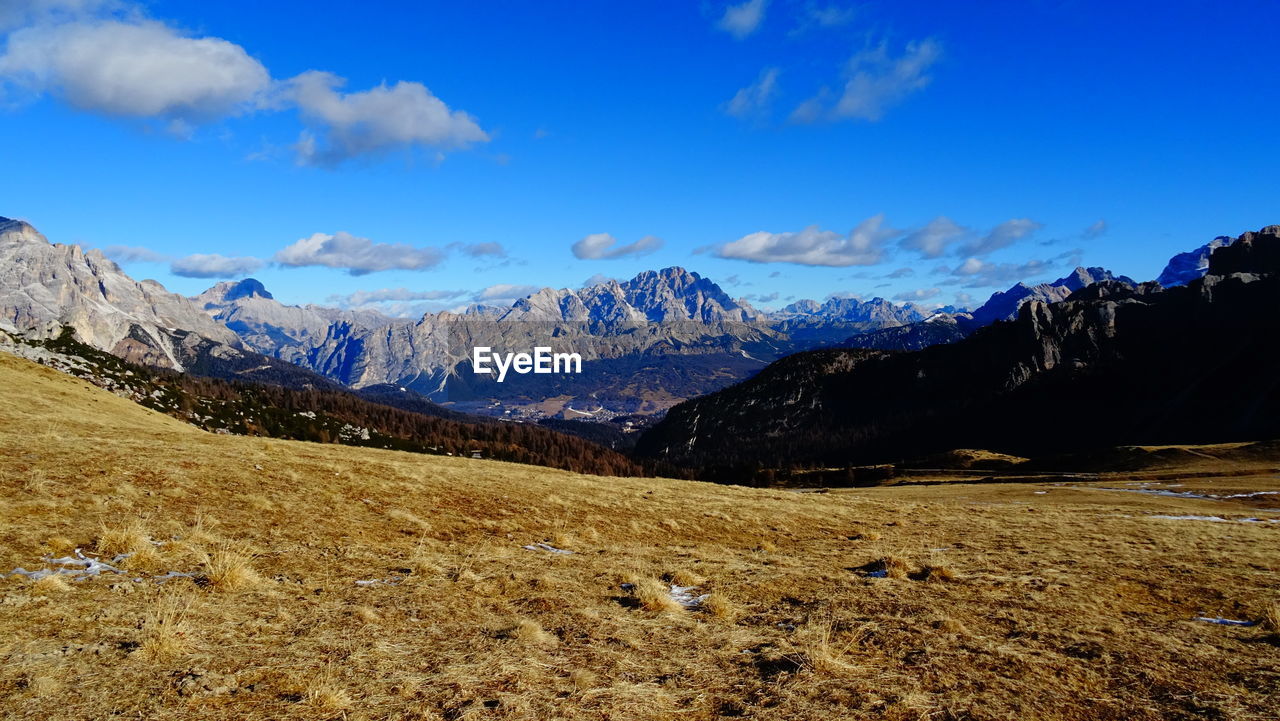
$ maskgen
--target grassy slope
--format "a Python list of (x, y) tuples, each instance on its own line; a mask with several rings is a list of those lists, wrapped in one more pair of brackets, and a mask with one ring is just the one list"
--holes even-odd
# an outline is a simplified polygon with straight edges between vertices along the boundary
[[(1239, 504), (1027, 485), (885, 488), (826, 494), (800, 494), (664, 480), (600, 478), (504, 463), (208, 434), (44, 368), (0, 353), (0, 569), (43, 567), (42, 556), (74, 550), (141, 551), (123, 562), (132, 578), (182, 570), (200, 578), (134, 583), (125, 576), (73, 583), (0, 578), (0, 717), (35, 718), (703, 719), (731, 716), (766, 719), (1085, 719), (1274, 718), (1280, 674), (1277, 628), (1220, 626), (1189, 620), (1197, 614), (1262, 619), (1277, 601), (1280, 525), (1153, 520), (1151, 511), (1264, 516)], [(713, 594), (708, 611), (665, 609), (658, 580), (666, 573)], [(851, 569), (884, 557), (899, 559), (907, 573), (934, 566), (930, 579), (866, 578)], [(543, 539), (578, 552), (563, 556), (520, 548)], [(1230, 486), (1262, 487), (1275, 480), (1254, 478)], [(368, 579), (398, 579), (395, 584), (357, 585)]]

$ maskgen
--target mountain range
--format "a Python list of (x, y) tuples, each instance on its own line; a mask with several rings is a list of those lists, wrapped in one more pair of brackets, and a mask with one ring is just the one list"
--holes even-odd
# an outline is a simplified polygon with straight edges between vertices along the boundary
[[(132, 362), (215, 377), (274, 383), (296, 388), (321, 387), (327, 382), (355, 389), (403, 389), (466, 411), (520, 418), (558, 417), (603, 420), (622, 414), (652, 414), (747, 379), (773, 361), (802, 350), (831, 346), (911, 350), (959, 340), (998, 320), (1014, 317), (1029, 302), (1055, 302), (1093, 283), (1130, 280), (1100, 268), (1080, 268), (1053, 283), (1030, 286), (1019, 283), (971, 311), (927, 309), (914, 304), (846, 297), (799, 301), (767, 313), (729, 295), (713, 281), (679, 267), (643, 272), (628, 281), (611, 280), (576, 290), (544, 288), (514, 302), (510, 307), (474, 306), (459, 312), (427, 313), (417, 320), (389, 317), (374, 311), (281, 303), (255, 278), (219, 283), (191, 299), (170, 293), (154, 280), (135, 281), (98, 251), (51, 243), (25, 222), (0, 218), (0, 328), (35, 338), (51, 338), (69, 326), (84, 343)], [(583, 355), (582, 375), (519, 376), (502, 383), (470, 372), (471, 348), (484, 345), (498, 350), (526, 351), (539, 344)], [(1190, 279), (1203, 272), (1198, 261), (1177, 256), (1162, 277)], [(1220, 239), (1190, 254), (1196, 258), (1226, 242)]]
[(1064, 300), (1026, 299), (1013, 319), (975, 330), (962, 340), (903, 354), (874, 349), (817, 350), (788, 356), (741, 384), (676, 406), (639, 440), (639, 454), (740, 477), (750, 469), (824, 467), (901, 461), (958, 448), (980, 448), (1030, 457), (1130, 444), (1207, 443), (1280, 437), (1280, 366), (1273, 349), (1280, 322), (1273, 310), (1280, 302), (1280, 226), (1270, 226), (1213, 248), (1205, 274), (1171, 287), (1088, 274)]

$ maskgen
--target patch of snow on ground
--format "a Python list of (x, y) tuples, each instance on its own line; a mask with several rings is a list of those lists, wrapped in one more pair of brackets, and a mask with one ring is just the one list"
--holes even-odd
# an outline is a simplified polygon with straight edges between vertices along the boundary
[(1194, 515), (1155, 515), (1151, 518), (1170, 520), (1195, 520), (1215, 522), (1267, 523), (1280, 523), (1280, 519), (1273, 518), (1269, 519), (1254, 518), (1236, 519), (1229, 519), (1218, 516)]
[(709, 596), (709, 594), (697, 595), (693, 594), (699, 589), (695, 586), (683, 587), (673, 584), (670, 587), (670, 594), (671, 598), (683, 607), (687, 609), (693, 609), (699, 607)]
[(1258, 624), (1258, 621), (1248, 621), (1227, 619), (1218, 617), (1197, 617), (1193, 620), (1223, 625), (1250, 627)]
[[(30, 571), (22, 567), (16, 568), (7, 575), (22, 575), (34, 581), (53, 575), (66, 575), (73, 581), (83, 581), (106, 573), (126, 575), (125, 571), (118, 568), (114, 565), (130, 557), (130, 553), (118, 554), (108, 562), (82, 552), (81, 548), (75, 548), (74, 555), (58, 558), (44, 557), (43, 561), (53, 567)], [(192, 578), (192, 574), (170, 571), (166, 574), (149, 577), (160, 583), (173, 578), (182, 577)], [(146, 578), (134, 578), (134, 582), (142, 582)]]
[(380, 585), (398, 585), (404, 580), (403, 577), (392, 577), (384, 579), (355, 580), (355, 585), (366, 587)]
[(527, 550), (537, 551), (539, 550), (557, 554), (571, 555), (575, 552), (569, 550), (557, 548), (545, 542), (539, 542), (539, 543), (528, 545), (521, 547)]

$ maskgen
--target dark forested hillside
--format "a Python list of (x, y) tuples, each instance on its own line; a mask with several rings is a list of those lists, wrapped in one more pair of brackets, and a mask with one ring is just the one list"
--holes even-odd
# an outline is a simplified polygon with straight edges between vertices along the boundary
[(637, 453), (708, 470), (803, 467), (892, 462), (956, 448), (980, 448), (1023, 455), (1061, 453), (1127, 444), (1202, 443), (1280, 438), (1280, 361), (1274, 352), (1280, 326), (1280, 228), (1274, 225), (1215, 252), (1207, 277), (1167, 291), (1152, 283), (1136, 287), (1111, 280), (1085, 288), (1060, 303), (1028, 302), (1014, 321), (996, 323), (955, 344), (896, 354), (861, 350), (818, 351), (784, 358), (752, 379), (709, 396), (680, 404), (639, 440)]
[(76, 341), (69, 331), (57, 339), (32, 341), (10, 336), (9, 342), (48, 352), (33, 358), (74, 374), (143, 405), (211, 431), (442, 454), (467, 455), (477, 452), (483, 457), (604, 475), (644, 475), (644, 469), (623, 455), (579, 438), (530, 424), (459, 420), (460, 414), (444, 411), (441, 417), (406, 410), (365, 399), (321, 379), (316, 388), (294, 388), (198, 376), (137, 366)]

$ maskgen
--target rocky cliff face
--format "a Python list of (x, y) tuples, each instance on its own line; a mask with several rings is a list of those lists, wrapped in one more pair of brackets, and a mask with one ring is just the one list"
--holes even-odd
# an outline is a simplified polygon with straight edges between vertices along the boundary
[(1126, 283), (1135, 284), (1133, 280), (1123, 276), (1115, 276), (1108, 270), (1098, 267), (1077, 267), (1072, 273), (1051, 283), (1047, 283), (1031, 286), (1021, 283), (1015, 285), (1007, 291), (995, 293), (981, 306), (970, 313), (973, 327), (984, 326), (996, 321), (1014, 319), (1023, 304), (1033, 301), (1051, 303), (1063, 300), (1072, 293), (1084, 287), (1106, 280), (1119, 280)]
[(377, 313), (350, 311), (310, 306), (291, 306), (279, 303), (257, 279), (248, 278), (240, 281), (220, 282), (191, 300), (214, 320), (230, 329), (252, 350), (303, 366), (308, 365), (308, 353), (315, 346), (323, 342), (333, 325), (345, 323), (357, 328), (370, 329), (398, 323), (392, 319)]
[(0, 327), (36, 338), (57, 337), (64, 325), (72, 328), (81, 342), (135, 362), (182, 370), (181, 341), (176, 339), (174, 330), (183, 330), (231, 347), (241, 346), (236, 334), (200, 311), (184, 297), (168, 292), (156, 281), (135, 281), (97, 250), (83, 251), (79, 246), (52, 244), (26, 222), (0, 218)]
[(1280, 362), (1271, 350), (1280, 322), (1273, 310), (1280, 302), (1280, 226), (1272, 226), (1216, 250), (1205, 277), (1173, 289), (1106, 278), (1054, 303), (1033, 299), (1023, 303), (1015, 320), (979, 329), (963, 341), (911, 353), (875, 355), (863, 350), (807, 352), (783, 359), (749, 381), (676, 407), (639, 442), (638, 452), (701, 467), (767, 464), (779, 467), (896, 461), (957, 448), (983, 448), (1029, 456), (1130, 444), (1201, 443), (1280, 437)]
[(1008, 290), (994, 293), (983, 305), (972, 311), (962, 311), (938, 312), (924, 320), (856, 334), (840, 343), (841, 347), (908, 351), (962, 340), (974, 331), (995, 322), (1015, 319), (1023, 305), (1032, 302), (1051, 303), (1063, 300), (1076, 291), (1101, 283), (1117, 283), (1131, 288), (1135, 282), (1124, 276), (1116, 276), (1106, 269), (1098, 267), (1077, 267), (1072, 273), (1053, 282), (1030, 286), (1019, 282)]
[[(470, 398), (487, 392), (501, 397), (518, 383), (483, 389), (484, 381), (468, 371), (472, 347), (487, 346), (498, 352), (526, 352), (539, 345), (581, 354), (585, 361), (607, 364), (610, 368), (593, 367), (593, 374), (607, 384), (635, 387), (637, 380), (629, 375), (645, 372), (637, 360), (650, 355), (723, 355), (725, 374), (707, 373), (705, 385), (693, 384), (681, 393), (707, 392), (757, 369), (761, 364), (742, 355), (771, 360), (782, 354), (783, 339), (763, 323), (757, 310), (733, 300), (713, 282), (678, 267), (646, 272), (626, 282), (611, 281), (579, 290), (543, 288), (504, 309), (477, 306), (462, 313), (429, 313), (416, 322), (358, 317), (348, 311), (330, 311), (327, 315), (314, 308), (281, 306), (255, 281), (219, 284), (194, 300), (234, 330), (255, 349), (311, 369), (355, 388), (385, 384), (409, 387), (442, 400), (461, 384)], [(557, 396), (558, 390), (526, 388), (524, 400), (540, 403), (539, 392)], [(654, 396), (669, 396), (670, 387), (654, 388)], [(610, 388), (578, 389), (588, 396)], [(688, 379), (674, 378), (684, 386)]]
[(1158, 283), (1165, 287), (1174, 287), (1184, 285), (1205, 275), (1208, 269), (1209, 259), (1215, 250), (1235, 241), (1230, 236), (1219, 236), (1208, 243), (1194, 250), (1178, 254), (1172, 257), (1157, 279)]

